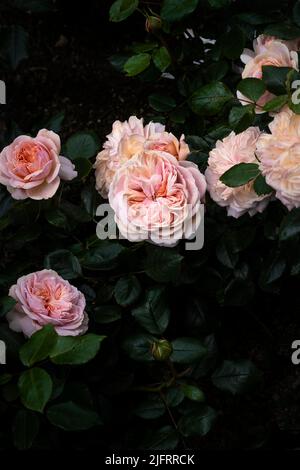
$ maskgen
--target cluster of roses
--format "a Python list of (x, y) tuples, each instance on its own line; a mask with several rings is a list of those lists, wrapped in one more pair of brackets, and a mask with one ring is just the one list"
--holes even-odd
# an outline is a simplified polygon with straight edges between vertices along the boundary
[[(200, 222), (199, 210), (207, 188), (212, 199), (226, 208), (229, 215), (238, 217), (247, 212), (251, 215), (264, 209), (273, 195), (257, 195), (253, 181), (238, 187), (228, 187), (220, 179), (225, 172), (239, 163), (258, 163), (262, 174), (275, 195), (289, 209), (300, 206), (300, 117), (285, 107), (274, 118), (270, 125), (270, 134), (260, 132), (259, 127), (252, 127), (237, 135), (233, 132), (217, 144), (209, 155), (208, 166), (204, 176), (195, 164), (186, 160), (190, 150), (183, 137), (179, 140), (159, 123), (151, 123), (145, 126), (143, 120), (133, 116), (124, 122), (116, 121), (95, 163), (96, 188), (103, 197), (108, 199), (115, 213), (115, 219), (121, 233), (130, 241), (149, 240), (160, 245), (173, 246), (180, 238), (192, 238)], [(52, 323), (59, 335), (79, 335), (87, 330), (88, 322), (83, 294), (52, 270), (44, 270), (21, 277), (8, 293), (16, 300), (15, 306), (7, 317), (11, 328), (28, 336), (46, 324)], [(59, 187), (60, 179), (71, 180), (77, 175), (73, 165), (67, 158), (60, 156), (60, 137), (53, 132), (42, 129), (35, 138), (20, 136), (11, 144), (3, 149), (0, 155), (0, 183), (4, 184), (15, 199), (46, 199), (52, 197)], [(245, 50), (241, 58), (246, 64), (242, 77), (262, 78), (262, 65), (298, 67), (298, 41), (286, 42), (261, 35), (254, 43), (254, 51)], [(257, 104), (256, 112), (260, 112), (261, 106), (273, 97), (267, 91)], [(246, 101), (242, 95), (238, 95), (242, 103)]]

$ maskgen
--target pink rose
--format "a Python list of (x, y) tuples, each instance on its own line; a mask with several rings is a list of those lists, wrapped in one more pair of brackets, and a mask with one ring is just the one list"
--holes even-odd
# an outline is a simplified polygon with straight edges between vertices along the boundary
[(143, 119), (139, 119), (135, 116), (131, 116), (128, 121), (123, 122), (117, 121), (114, 122), (111, 134), (107, 135), (107, 140), (103, 146), (103, 150), (97, 155), (95, 164), (94, 164), (96, 180), (96, 188), (104, 198), (107, 198), (110, 185), (115, 174), (118, 169), (135, 155), (142, 152), (145, 149), (161, 150), (167, 152), (181, 160), (186, 158), (189, 153), (188, 145), (184, 141), (184, 135), (179, 141), (173, 134), (165, 132), (165, 126), (159, 123), (150, 123), (144, 127)]
[(208, 161), (208, 167), (205, 173), (209, 193), (212, 199), (219, 205), (227, 208), (227, 214), (236, 218), (248, 212), (251, 216), (258, 212), (262, 212), (265, 208), (269, 200), (269, 196), (258, 196), (253, 188), (253, 181), (240, 187), (230, 188), (220, 181), (220, 177), (228, 170), (235, 165), (241, 163), (258, 163), (255, 154), (257, 140), (260, 134), (259, 128), (251, 127), (245, 131), (237, 135), (233, 132), (221, 141), (217, 141), (216, 146), (210, 153)]
[(58, 275), (55, 271), (46, 269), (41, 271), (36, 272), (20, 277), (15, 285), (10, 288), (9, 295), (17, 301), (14, 307), (7, 315), (7, 319), (9, 323), (9, 327), (16, 332), (22, 332), (25, 336), (29, 337), (35, 332), (48, 324), (52, 324), (58, 335), (65, 336), (75, 336), (80, 335), (86, 332), (88, 327), (88, 318), (84, 310), (86, 304), (84, 295), (75, 287)]
[[(268, 65), (279, 67), (291, 67), (298, 70), (298, 55), (296, 51), (289, 48), (292, 47), (298, 47), (296, 41), (292, 42), (286, 42), (272, 37), (260, 35), (253, 43), (254, 52), (246, 48), (241, 55), (241, 61), (246, 65), (242, 73), (242, 78), (262, 78), (262, 67)], [(267, 90), (257, 102), (256, 113), (263, 113), (262, 107), (275, 96), (269, 92)], [(247, 105), (249, 103), (249, 99), (243, 95), (238, 90), (237, 95), (243, 105)]]
[(29, 198), (38, 200), (51, 198), (57, 190), (60, 183), (60, 178), (64, 180), (71, 180), (77, 176), (74, 165), (66, 158), (59, 155), (61, 146), (59, 136), (54, 132), (43, 129), (38, 132), (37, 137), (21, 136), (17, 137), (11, 144), (4, 148), (0, 154), (0, 183), (6, 186), (14, 199), (24, 199)]
[(114, 177), (109, 190), (109, 202), (115, 212), (115, 219), (121, 233), (126, 238), (131, 241), (150, 240), (158, 245), (172, 246), (176, 244), (179, 239), (192, 237), (200, 223), (200, 203), (204, 196), (206, 189), (205, 179), (194, 163), (186, 161), (179, 161), (173, 156), (168, 153), (159, 151), (145, 151), (136, 155), (119, 169)]
[(260, 160), (260, 168), (262, 173), (265, 177), (268, 184), (276, 191), (275, 196), (290, 210), (295, 207), (300, 207), (300, 116), (294, 113), (286, 106), (280, 113), (276, 114), (274, 119), (269, 125), (271, 134), (263, 133), (258, 140), (257, 145), (257, 153)]

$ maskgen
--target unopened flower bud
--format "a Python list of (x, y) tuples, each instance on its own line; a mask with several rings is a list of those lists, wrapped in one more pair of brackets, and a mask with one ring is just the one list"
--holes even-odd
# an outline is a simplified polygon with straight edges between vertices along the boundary
[(147, 32), (153, 32), (157, 30), (161, 29), (162, 23), (162, 21), (160, 17), (154, 16), (148, 16), (146, 20), (145, 28)]
[(154, 358), (158, 361), (163, 361), (167, 360), (170, 356), (173, 350), (171, 343), (164, 339), (160, 339), (162, 340), (158, 340), (152, 344), (151, 348), (151, 352)]

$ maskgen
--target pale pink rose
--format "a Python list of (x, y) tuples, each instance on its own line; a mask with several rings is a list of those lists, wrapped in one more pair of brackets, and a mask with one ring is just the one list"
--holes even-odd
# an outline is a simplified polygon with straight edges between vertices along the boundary
[(118, 121), (114, 122), (111, 134), (107, 135), (107, 140), (103, 146), (103, 150), (97, 155), (95, 165), (94, 163), (96, 182), (96, 188), (103, 197), (107, 198), (111, 182), (116, 171), (136, 154), (140, 153), (145, 149), (157, 145), (158, 149), (169, 152), (177, 158), (182, 159), (186, 158), (189, 152), (189, 148), (184, 141), (184, 135), (179, 141), (173, 134), (165, 132), (165, 126), (159, 123), (150, 123), (144, 127), (143, 119), (139, 119), (135, 116), (131, 116), (128, 121), (122, 122)]
[(35, 138), (23, 135), (16, 138), (11, 144), (4, 148), (0, 154), (0, 183), (6, 186), (14, 199), (24, 199), (29, 198), (38, 200), (51, 198), (57, 190), (60, 183), (60, 179), (67, 180), (71, 180), (77, 176), (74, 165), (66, 158), (59, 155), (61, 146), (59, 136), (54, 132), (44, 129), (40, 130)]
[(295, 207), (300, 207), (300, 116), (294, 113), (287, 107), (280, 111), (269, 125), (271, 134), (263, 133), (258, 140), (257, 145), (257, 154), (260, 161), (260, 168), (262, 173), (265, 177), (267, 183), (276, 191), (275, 196), (290, 210)]
[(220, 177), (228, 170), (232, 167), (240, 163), (258, 163), (255, 154), (257, 140), (260, 134), (259, 128), (255, 127), (250, 127), (245, 131), (237, 135), (233, 132), (221, 141), (217, 141), (216, 146), (209, 154), (208, 165), (205, 175), (209, 192), (212, 199), (219, 205), (227, 208), (228, 215), (237, 218), (248, 212), (251, 216), (258, 212), (262, 212), (265, 208), (269, 200), (269, 195), (258, 196), (253, 188), (253, 181), (242, 186), (233, 188), (227, 186), (220, 181)]
[[(267, 65), (279, 67), (290, 67), (298, 70), (298, 55), (296, 51), (289, 48), (294, 46), (298, 48), (298, 41), (284, 41), (268, 36), (260, 35), (253, 43), (254, 51), (247, 49), (244, 50), (241, 56), (241, 61), (246, 65), (242, 73), (242, 78), (255, 78), (262, 79), (262, 67)], [(262, 107), (275, 96), (267, 90), (257, 102), (256, 113), (263, 113)], [(247, 105), (250, 100), (238, 91), (237, 96), (243, 105)]]
[(22, 332), (25, 336), (29, 337), (44, 326), (51, 323), (59, 336), (75, 336), (80, 335), (86, 332), (88, 327), (88, 317), (84, 310), (86, 304), (84, 295), (75, 287), (58, 275), (55, 271), (44, 269), (44, 270), (36, 272), (20, 277), (15, 285), (10, 288), (9, 295), (17, 301), (14, 307), (7, 315), (9, 326), (13, 331)]
[(205, 179), (194, 163), (186, 161), (178, 161), (175, 157), (168, 153), (160, 151), (145, 151), (136, 155), (119, 169), (114, 177), (109, 190), (109, 202), (115, 213), (115, 219), (121, 233), (126, 238), (131, 241), (148, 240), (160, 245), (173, 246), (182, 238), (191, 238), (201, 222), (200, 205), (206, 190), (206, 184)]

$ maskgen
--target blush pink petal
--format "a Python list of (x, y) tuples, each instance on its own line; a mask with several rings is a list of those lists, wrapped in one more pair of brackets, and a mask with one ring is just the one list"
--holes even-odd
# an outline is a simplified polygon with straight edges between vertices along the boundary
[(77, 177), (78, 174), (76, 170), (75, 171), (75, 166), (70, 160), (65, 157), (61, 156), (59, 156), (60, 165), (59, 176), (62, 180), (70, 181), (71, 180)]

